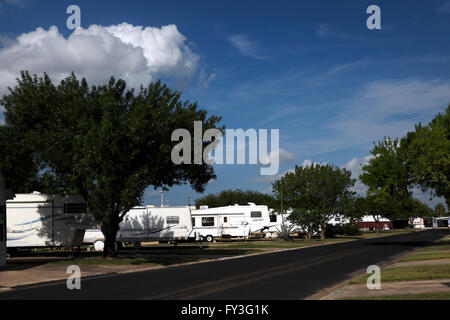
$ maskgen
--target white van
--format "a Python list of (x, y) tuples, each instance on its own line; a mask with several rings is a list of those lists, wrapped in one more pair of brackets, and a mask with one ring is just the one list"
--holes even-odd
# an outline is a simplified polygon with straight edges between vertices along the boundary
[[(120, 228), (117, 234), (116, 242), (135, 242), (158, 241), (174, 241), (187, 240), (191, 237), (192, 229), (190, 207), (186, 206), (173, 207), (157, 207), (150, 205), (133, 208), (125, 215), (123, 220), (119, 225)], [(102, 251), (104, 246), (104, 236), (100, 229), (88, 229), (83, 242), (86, 244), (94, 243), (94, 249), (98, 251)]]
[(7, 248), (60, 246), (67, 247), (81, 246), (85, 232), (91, 220), (86, 211), (86, 204), (81, 196), (52, 196), (35, 192), (31, 194), (16, 194), (14, 198), (6, 201), (6, 207), (7, 223), (6, 227), (7, 233)]
[(239, 205), (211, 208), (202, 205), (199, 210), (193, 210), (191, 214), (192, 215), (193, 237), (200, 237), (209, 242), (213, 241), (217, 237), (247, 237), (251, 234), (257, 232), (264, 232), (269, 228), (270, 222), (268, 206), (262, 205), (255, 205), (253, 202), (248, 205)]

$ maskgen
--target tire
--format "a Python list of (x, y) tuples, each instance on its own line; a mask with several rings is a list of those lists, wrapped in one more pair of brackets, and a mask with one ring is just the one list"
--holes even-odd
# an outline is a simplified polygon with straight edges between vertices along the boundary
[(103, 252), (104, 248), (104, 241), (102, 240), (96, 240), (93, 245), (95, 251), (99, 252)]
[(205, 238), (206, 242), (213, 242), (214, 241), (214, 237), (211, 235), (207, 235)]

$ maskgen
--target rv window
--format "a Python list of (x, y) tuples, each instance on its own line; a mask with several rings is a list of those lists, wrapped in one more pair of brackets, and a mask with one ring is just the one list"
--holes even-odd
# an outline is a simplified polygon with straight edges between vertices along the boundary
[(274, 214), (273, 214), (269, 216), (270, 218), (270, 222), (277, 222), (277, 216)]
[(337, 216), (335, 217), (335, 221), (341, 221), (341, 218)]
[(215, 218), (213, 217), (202, 217), (202, 226), (214, 226), (215, 224)]
[(167, 216), (166, 219), (166, 223), (169, 224), (178, 224), (179, 222), (179, 216)]
[(252, 211), (251, 214), (251, 218), (260, 218), (262, 217), (262, 213), (259, 211)]
[(195, 227), (195, 218), (193, 217), (191, 218), (192, 224), (192, 226)]
[(227, 223), (228, 221), (228, 217), (224, 217), (223, 220), (224, 223)]
[(69, 214), (86, 213), (86, 204), (84, 203), (65, 203), (64, 206), (64, 213), (67, 214), (67, 213)]

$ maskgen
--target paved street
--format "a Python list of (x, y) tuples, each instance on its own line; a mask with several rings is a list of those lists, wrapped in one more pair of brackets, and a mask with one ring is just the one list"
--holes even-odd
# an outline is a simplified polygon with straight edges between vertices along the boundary
[(0, 293), (0, 299), (304, 299), (322, 289), (328, 288), (348, 278), (354, 272), (365, 269), (370, 265), (380, 263), (417, 248), (428, 245), (441, 237), (449, 234), (449, 230), (435, 230), (403, 234), (386, 237), (308, 248), (244, 257), (233, 259), (196, 264), (125, 274), (110, 275), (94, 278), (84, 278), (81, 282), (82, 290), (68, 290), (65, 281)]

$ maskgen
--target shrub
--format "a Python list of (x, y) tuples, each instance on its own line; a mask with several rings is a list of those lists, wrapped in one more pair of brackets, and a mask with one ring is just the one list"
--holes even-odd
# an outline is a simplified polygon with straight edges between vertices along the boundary
[(342, 233), (345, 235), (352, 236), (360, 235), (361, 233), (361, 232), (358, 225), (355, 223), (346, 223), (348, 224), (344, 224), (341, 229), (342, 229)]
[(341, 234), (342, 234), (342, 229), (340, 225), (335, 225), (327, 224), (325, 228), (325, 238), (334, 238), (336, 235)]

